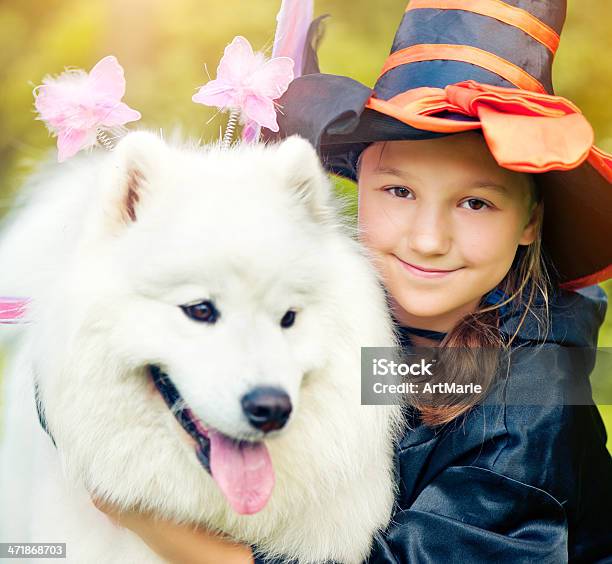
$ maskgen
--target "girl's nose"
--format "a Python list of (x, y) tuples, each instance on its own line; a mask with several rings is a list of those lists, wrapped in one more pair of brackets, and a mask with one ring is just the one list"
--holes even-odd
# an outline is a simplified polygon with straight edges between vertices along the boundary
[(450, 218), (444, 216), (441, 209), (431, 209), (426, 210), (421, 207), (413, 216), (408, 235), (408, 243), (411, 250), (423, 256), (443, 255), (449, 252), (451, 242), (450, 229)]

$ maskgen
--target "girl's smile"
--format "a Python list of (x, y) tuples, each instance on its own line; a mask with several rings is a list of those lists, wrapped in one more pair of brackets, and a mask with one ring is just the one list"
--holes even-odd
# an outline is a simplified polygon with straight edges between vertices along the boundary
[(409, 263), (401, 259), (395, 255), (391, 255), (396, 258), (405, 270), (412, 275), (420, 278), (429, 279), (439, 279), (461, 270), (461, 268), (449, 269), (430, 268)]

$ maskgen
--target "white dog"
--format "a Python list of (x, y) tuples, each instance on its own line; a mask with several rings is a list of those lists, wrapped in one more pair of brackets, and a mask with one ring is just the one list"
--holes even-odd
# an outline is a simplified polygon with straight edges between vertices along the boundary
[[(6, 378), (4, 436), (1, 459), (0, 542), (66, 542), (69, 563), (140, 563), (160, 561), (136, 535), (115, 525), (91, 504), (91, 494), (125, 508), (140, 507), (163, 517), (200, 524), (260, 548), (265, 554), (296, 558), (305, 563), (333, 560), (355, 564), (368, 555), (373, 534), (388, 523), (394, 502), (393, 448), (402, 427), (400, 408), (360, 405), (360, 346), (393, 346), (394, 338), (381, 287), (364, 253), (341, 223), (327, 179), (310, 144), (296, 137), (274, 146), (200, 147), (170, 146), (152, 133), (137, 132), (127, 135), (111, 153), (85, 155), (39, 173), (27, 203), (10, 220), (0, 246), (0, 295), (30, 296), (29, 323), (19, 329)], [(40, 425), (34, 396), (35, 392), (48, 433)]]

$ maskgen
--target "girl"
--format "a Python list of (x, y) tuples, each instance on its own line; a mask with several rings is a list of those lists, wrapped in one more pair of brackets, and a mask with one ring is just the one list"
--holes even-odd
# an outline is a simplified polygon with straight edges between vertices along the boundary
[[(375, 538), (368, 562), (591, 562), (612, 559), (612, 528), (606, 514), (612, 504), (612, 461), (605, 447), (605, 431), (596, 406), (567, 395), (572, 386), (587, 388), (593, 357), (588, 351), (579, 363), (567, 347), (594, 347), (605, 310), (604, 295), (597, 287), (571, 292), (611, 277), (611, 160), (594, 147), (591, 127), (572, 104), (552, 95), (550, 70), (565, 15), (564, 0), (474, 0), (411, 0), (374, 92), (347, 77), (313, 74), (296, 79), (280, 101), (284, 112), (278, 116), (283, 135), (298, 133), (311, 139), (329, 170), (359, 181), (359, 232), (381, 274), (404, 344), (440, 345), (444, 349), (488, 347), (515, 353), (507, 371), (460, 361), (453, 373), (454, 382), (482, 384), (490, 401), (480, 404), (481, 397), (445, 397), (442, 404), (418, 403), (406, 410), (411, 427), (397, 448), (399, 495), (391, 524)], [(252, 562), (252, 549), (136, 514), (118, 514), (110, 507), (101, 507), (122, 525), (132, 528), (169, 560), (179, 562)], [(530, 346), (530, 355), (518, 354)]]

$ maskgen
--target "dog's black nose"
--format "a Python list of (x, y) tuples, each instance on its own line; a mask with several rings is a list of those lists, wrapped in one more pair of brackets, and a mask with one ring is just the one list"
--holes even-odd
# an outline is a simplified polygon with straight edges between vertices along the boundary
[(292, 410), (291, 400), (288, 394), (281, 389), (270, 387), (258, 387), (243, 396), (241, 400), (242, 408), (251, 425), (260, 430), (266, 432), (281, 429), (286, 423)]

